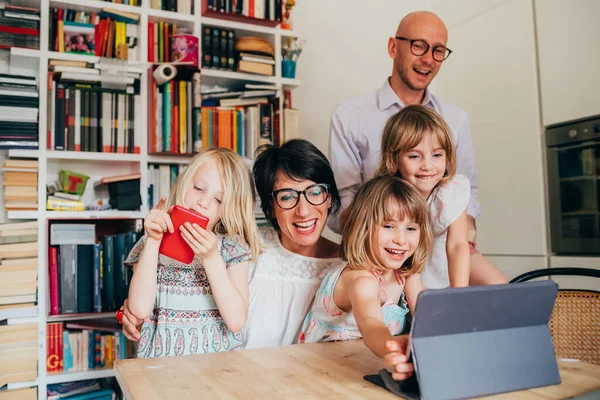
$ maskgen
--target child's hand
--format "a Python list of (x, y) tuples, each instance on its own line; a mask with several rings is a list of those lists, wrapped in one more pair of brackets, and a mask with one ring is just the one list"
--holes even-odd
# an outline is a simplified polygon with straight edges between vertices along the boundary
[(403, 335), (393, 338), (395, 339), (386, 341), (386, 349), (388, 350), (388, 354), (384, 358), (384, 364), (392, 373), (393, 380), (404, 380), (411, 376), (414, 370), (414, 366), (412, 362), (408, 362), (406, 355), (406, 351), (408, 344), (408, 335)]
[(174, 233), (174, 227), (170, 217), (165, 210), (166, 199), (164, 196), (159, 202), (154, 209), (152, 209), (144, 221), (144, 228), (146, 232), (147, 238), (159, 242), (161, 241), (164, 233), (167, 232)]
[(183, 238), (190, 246), (194, 252), (203, 262), (214, 257), (219, 257), (217, 236), (213, 233), (204, 229), (195, 223), (193, 224), (186, 222), (179, 227)]
[(140, 338), (140, 333), (138, 328), (144, 321), (148, 321), (149, 318), (144, 319), (144, 320), (136, 318), (130, 311), (128, 307), (128, 299), (125, 299), (124, 304), (120, 309), (123, 310), (122, 325), (123, 325), (122, 332), (126, 338), (132, 341), (138, 341)]

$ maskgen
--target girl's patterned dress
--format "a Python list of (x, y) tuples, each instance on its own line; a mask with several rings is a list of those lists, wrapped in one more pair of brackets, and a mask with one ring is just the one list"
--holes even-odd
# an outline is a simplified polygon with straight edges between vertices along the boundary
[[(143, 358), (184, 355), (234, 350), (240, 349), (243, 342), (242, 332), (233, 333), (229, 331), (217, 308), (205, 270), (197, 256), (189, 265), (159, 254), (157, 277), (158, 284), (154, 309), (149, 321), (143, 323), (140, 340), (138, 344), (137, 357)], [(251, 259), (250, 249), (234, 237), (219, 236), (218, 247), (227, 268)], [(146, 235), (134, 246), (125, 262), (129, 267), (138, 262), (146, 240)]]
[[(345, 267), (344, 265), (329, 272), (323, 281), (316, 295), (312, 309), (306, 317), (297, 343), (357, 339), (362, 337), (353, 314), (341, 310), (334, 302), (334, 290), (338, 280)], [(401, 307), (391, 298), (386, 295), (381, 281), (380, 274), (373, 273), (380, 285), (382, 292), (387, 300), (381, 305), (384, 322), (392, 335), (397, 335), (402, 332), (406, 324), (406, 319), (409, 311), (403, 291), (400, 300)], [(396, 273), (397, 284), (404, 285), (404, 280)]]

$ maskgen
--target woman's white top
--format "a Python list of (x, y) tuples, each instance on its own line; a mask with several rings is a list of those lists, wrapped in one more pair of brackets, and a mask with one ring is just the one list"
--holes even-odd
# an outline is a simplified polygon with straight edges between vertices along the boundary
[(259, 228), (259, 233), (263, 250), (255, 263), (250, 265), (249, 314), (245, 329), (245, 348), (259, 348), (295, 344), (297, 340), (301, 326), (313, 302), (316, 292), (325, 276), (329, 271), (344, 263), (340, 258), (334, 258), (322, 259), (302, 256), (285, 249), (282, 245), (274, 228)]

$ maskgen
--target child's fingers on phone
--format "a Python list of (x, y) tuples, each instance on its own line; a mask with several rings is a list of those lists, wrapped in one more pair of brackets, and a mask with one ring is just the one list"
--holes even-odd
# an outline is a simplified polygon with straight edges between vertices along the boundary
[(201, 245), (193, 236), (188, 230), (184, 228), (184, 229), (181, 230), (182, 237), (190, 247), (191, 247), (195, 254), (200, 254), (204, 252), (204, 246)]
[(167, 213), (166, 215), (165, 213), (164, 220), (166, 223), (168, 230), (170, 233), (174, 233), (174, 226), (170, 217)]

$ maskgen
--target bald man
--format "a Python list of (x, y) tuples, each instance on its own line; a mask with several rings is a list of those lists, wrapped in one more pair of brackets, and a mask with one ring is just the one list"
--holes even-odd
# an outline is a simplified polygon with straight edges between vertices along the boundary
[[(443, 117), (451, 129), (455, 140), (457, 164), (456, 173), (467, 177), (471, 185), (471, 195), (467, 210), (469, 225), (469, 241), (471, 249), (471, 283), (506, 283), (506, 278), (487, 261), (475, 248), (476, 229), (475, 220), (481, 215), (481, 208), (477, 198), (478, 189), (469, 119), (467, 113), (457, 106), (443, 101), (428, 90), (429, 85), (438, 72), (443, 62), (452, 52), (446, 47), (448, 36), (446, 26), (438, 16), (430, 12), (420, 11), (409, 14), (402, 19), (394, 36), (388, 39), (388, 54), (393, 60), (392, 74), (379, 89), (348, 101), (338, 107), (331, 117), (330, 158), (342, 202), (342, 209), (346, 208), (352, 200), (357, 189), (362, 183), (372, 178), (380, 158), (380, 145), (384, 126), (389, 118), (407, 105), (420, 104), (430, 107)], [(340, 233), (339, 218), (342, 212), (338, 212), (336, 217), (331, 217), (327, 225), (335, 232)]]

